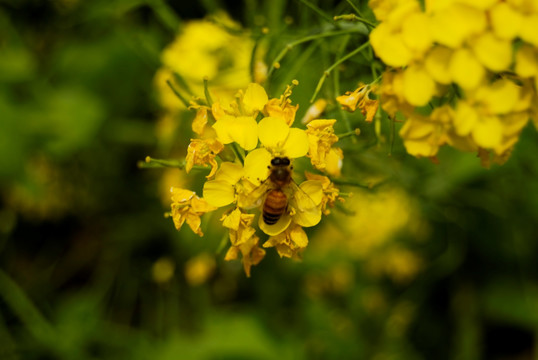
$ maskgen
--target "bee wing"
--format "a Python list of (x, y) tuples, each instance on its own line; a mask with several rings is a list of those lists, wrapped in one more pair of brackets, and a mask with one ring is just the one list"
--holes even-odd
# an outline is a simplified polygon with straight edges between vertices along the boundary
[(259, 186), (254, 184), (248, 180), (243, 179), (241, 184), (242, 190), (238, 197), (237, 203), (240, 208), (247, 209), (252, 209), (261, 206), (264, 200), (266, 195), (271, 188), (269, 181), (262, 182)]
[(299, 186), (293, 182), (291, 186), (295, 189), (293, 195), (290, 199), (290, 205), (294, 208), (295, 212), (293, 219), (297, 224), (306, 227), (314, 226), (321, 220), (321, 203), (323, 192), (321, 181), (315, 180), (309, 180), (304, 182)]

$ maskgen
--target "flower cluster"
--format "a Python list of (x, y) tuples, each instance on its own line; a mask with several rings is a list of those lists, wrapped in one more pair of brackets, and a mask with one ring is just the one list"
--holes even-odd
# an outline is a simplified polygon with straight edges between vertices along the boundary
[[(339, 173), (343, 156), (341, 150), (332, 146), (338, 141), (333, 128), (335, 119), (319, 119), (310, 121), (307, 130), (292, 127), (298, 105), (292, 105), (290, 98), (293, 87), (299, 83), (294, 81), (280, 98), (270, 99), (262, 86), (254, 83), (249, 84), (247, 88), (238, 92), (233, 102), (217, 101), (209, 105), (192, 103), (191, 108), (197, 111), (192, 126), (193, 130), (200, 138), (191, 140), (186, 159), (186, 171), (190, 170), (195, 165), (212, 167), (203, 188), (203, 198), (198, 198), (189, 190), (173, 188), (172, 216), (178, 230), (185, 220), (196, 234), (202, 235), (199, 227), (201, 214), (222, 207), (228, 208), (221, 217), (222, 226), (228, 229), (231, 245), (225, 257), (226, 261), (241, 258), (245, 272), (250, 277), (250, 267), (259, 263), (266, 253), (260, 245), (260, 233), (257, 228), (270, 237), (262, 247), (275, 247), (281, 257), (299, 258), (309, 241), (303, 228), (317, 225), (323, 215), (327, 215), (336, 200), (340, 200), (339, 191), (326, 175), (306, 173), (303, 183), (296, 184), (292, 178), (292, 160), (303, 157), (310, 157), (312, 166), (329, 174)], [(276, 210), (265, 204), (269, 195), (275, 192), (285, 199), (285, 205)], [(261, 215), (262, 211), (271, 211), (275, 222), (269, 222)], [(272, 175), (276, 167), (283, 177), (276, 182)], [(285, 165), (273, 163), (272, 159), (287, 159)]]
[[(464, 0), (426, 1), (424, 11), (417, 0), (371, 0), (370, 5), (380, 23), (370, 34), (371, 44), (376, 53), (389, 67), (378, 90), (382, 108), (392, 117), (400, 111), (407, 119), (400, 132), (407, 150), (411, 155), (433, 157), (444, 143), (465, 151), (477, 151), (487, 159), (491, 153), (497, 163), (506, 160), (529, 118), (537, 119), (538, 108), (537, 86), (538, 82), (538, 5), (534, 1), (496, 0), (468, 1)], [(436, 107), (429, 113), (423, 106), (430, 104)]]

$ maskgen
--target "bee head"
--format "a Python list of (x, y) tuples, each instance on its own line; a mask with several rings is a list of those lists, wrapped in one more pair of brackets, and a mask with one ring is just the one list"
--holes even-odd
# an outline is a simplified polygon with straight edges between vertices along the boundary
[(271, 160), (271, 165), (274, 166), (286, 166), (290, 165), (290, 161), (289, 158), (285, 157), (276, 157)]

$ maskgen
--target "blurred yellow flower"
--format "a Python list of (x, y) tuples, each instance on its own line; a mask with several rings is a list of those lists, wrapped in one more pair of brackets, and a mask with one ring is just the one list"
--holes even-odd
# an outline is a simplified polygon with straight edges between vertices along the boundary
[(192, 286), (197, 286), (201, 285), (207, 281), (213, 274), (215, 270), (216, 265), (215, 256), (204, 252), (190, 259), (186, 262), (184, 272), (187, 283)]
[(308, 123), (306, 133), (308, 137), (308, 157), (310, 157), (312, 165), (321, 170), (325, 170), (327, 165), (326, 158), (331, 149), (332, 145), (338, 141), (338, 137), (334, 133), (333, 125), (336, 123), (336, 119), (317, 119)]
[(154, 263), (151, 269), (152, 277), (154, 282), (162, 284), (166, 283), (170, 281), (174, 275), (175, 267), (175, 263), (171, 258), (167, 257), (161, 257)]
[(259, 239), (257, 236), (253, 236), (245, 242), (237, 246), (231, 246), (227, 252), (225, 256), (225, 260), (228, 261), (235, 260), (239, 258), (239, 254), (241, 254), (241, 259), (244, 269), (246, 276), (250, 277), (251, 273), (251, 269), (252, 265), (257, 265), (264, 258), (265, 254), (265, 250), (259, 247)]

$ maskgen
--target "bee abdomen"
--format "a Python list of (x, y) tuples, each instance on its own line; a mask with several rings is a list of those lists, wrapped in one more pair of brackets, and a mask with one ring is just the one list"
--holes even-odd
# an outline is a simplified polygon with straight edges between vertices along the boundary
[(285, 211), (287, 206), (287, 197), (282, 191), (278, 189), (274, 189), (269, 192), (265, 200), (263, 207), (263, 214), (262, 214), (264, 222), (268, 225), (272, 225), (276, 223)]

